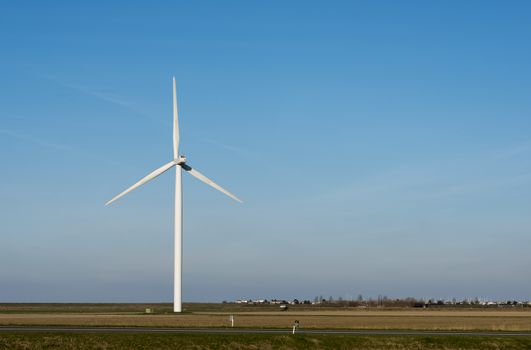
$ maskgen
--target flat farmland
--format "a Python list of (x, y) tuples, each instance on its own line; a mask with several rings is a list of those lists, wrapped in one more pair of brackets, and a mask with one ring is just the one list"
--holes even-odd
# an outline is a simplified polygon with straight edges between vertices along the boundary
[[(269, 328), (289, 328), (295, 319), (299, 320), (302, 328), (355, 329), (437, 330), (448, 330), (471, 331), (475, 330), (496, 331), (531, 331), (531, 309), (440, 309), (436, 310), (424, 309), (359, 309), (296, 307), (289, 311), (282, 312), (273, 307), (241, 307), (237, 305), (207, 304), (185, 304), (185, 313), (177, 315), (169, 313), (171, 307), (167, 304), (0, 304), (0, 326), (18, 325), (98, 326), (169, 327), (229, 327), (229, 315), (234, 315), (236, 327)], [(143, 311), (149, 307), (154, 308), (156, 314), (144, 314)]]

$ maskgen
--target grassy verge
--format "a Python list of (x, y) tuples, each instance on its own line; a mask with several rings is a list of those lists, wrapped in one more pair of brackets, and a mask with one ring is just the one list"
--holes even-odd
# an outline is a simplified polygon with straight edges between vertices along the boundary
[(99, 334), (40, 333), (14, 333), (10, 334), (0, 334), (0, 349), (104, 349), (108, 350), (117, 349), (194, 349), (198, 350), (207, 349), (443, 349), (447, 350), (460, 349), (531, 349), (531, 337), (482, 337), (466, 336), (462, 337), (452, 336), (447, 337), (439, 336), (435, 337), (423, 336), (361, 336), (339, 335), (296, 335), (244, 334), (126, 334), (103, 333)]

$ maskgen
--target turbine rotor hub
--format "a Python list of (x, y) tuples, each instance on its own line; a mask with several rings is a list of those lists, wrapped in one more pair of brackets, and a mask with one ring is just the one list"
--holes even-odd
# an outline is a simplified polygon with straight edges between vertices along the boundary
[(185, 162), (186, 164), (186, 160), (187, 160), (185, 156), (184, 155), (180, 155), (178, 158), (174, 159), (175, 164), (180, 165), (184, 164)]

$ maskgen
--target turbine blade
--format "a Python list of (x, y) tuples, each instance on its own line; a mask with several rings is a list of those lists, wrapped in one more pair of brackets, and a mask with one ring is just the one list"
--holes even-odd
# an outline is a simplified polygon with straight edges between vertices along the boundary
[(235, 200), (241, 203), (243, 203), (244, 202), (231, 193), (215, 183), (204, 175), (192, 168), (188, 165), (186, 164), (182, 164), (181, 166), (186, 172), (214, 188), (225, 194)]
[(176, 84), (175, 77), (173, 77), (173, 147), (174, 159), (177, 159), (179, 155), (179, 135), (178, 114), (177, 102), (176, 91)]
[(155, 178), (171, 168), (172, 167), (176, 165), (174, 161), (172, 161), (155, 170), (130, 187), (118, 195), (113, 198), (105, 204), (106, 206), (110, 204), (120, 198), (124, 196), (135, 189), (144, 184)]

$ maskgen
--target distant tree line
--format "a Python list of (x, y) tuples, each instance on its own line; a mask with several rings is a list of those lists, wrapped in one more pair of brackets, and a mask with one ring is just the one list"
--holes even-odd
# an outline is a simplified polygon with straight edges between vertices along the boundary
[(458, 300), (454, 298), (450, 300), (438, 299), (427, 299), (410, 297), (402, 298), (390, 298), (384, 295), (380, 295), (376, 298), (364, 299), (360, 293), (356, 299), (346, 300), (341, 297), (335, 298), (331, 296), (327, 298), (320, 296), (315, 297), (312, 304), (321, 305), (329, 307), (337, 306), (338, 307), (414, 307), (419, 308), (453, 306), (457, 307), (461, 306), (472, 307), (531, 307), (531, 301), (524, 301), (510, 300), (498, 301), (480, 300), (479, 298)]
[[(512, 300), (498, 301), (482, 300), (478, 298), (457, 300), (456, 297), (450, 300), (440, 299), (427, 299), (410, 297), (402, 298), (390, 298), (385, 295), (379, 295), (378, 297), (365, 299), (360, 293), (355, 299), (345, 299), (341, 297), (335, 298), (331, 296), (327, 298), (320, 296), (316, 296), (313, 301), (301, 299), (283, 300), (285, 299), (258, 299), (254, 300), (250, 299), (240, 299), (233, 302), (237, 304), (252, 305), (274, 304), (307, 305), (313, 305), (316, 307), (342, 307), (393, 308), (421, 308), (452, 307), (514, 307), (531, 308), (531, 301), (522, 301)], [(222, 303), (228, 303), (226, 300)]]

